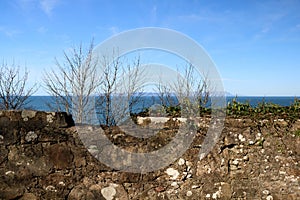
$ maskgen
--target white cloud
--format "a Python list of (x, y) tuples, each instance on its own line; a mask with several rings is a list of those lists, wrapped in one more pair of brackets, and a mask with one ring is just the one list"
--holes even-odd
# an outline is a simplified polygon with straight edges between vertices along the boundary
[(223, 78), (220, 80), (224, 81), (233, 82), (241, 82), (250, 81), (252, 80), (241, 79), (237, 79), (227, 78)]
[(39, 33), (43, 34), (47, 32), (48, 30), (46, 27), (42, 26), (38, 28), (37, 31)]
[(297, 24), (295, 27), (295, 28), (300, 30), (300, 24)]
[(118, 27), (114, 26), (110, 27), (109, 26), (109, 31), (110, 31), (112, 35), (114, 35), (120, 32)]
[(17, 0), (16, 2), (19, 7), (23, 10), (25, 11), (29, 11), (35, 7), (36, 1), (37, 0)]
[(40, 0), (40, 4), (41, 8), (45, 13), (46, 14), (49, 16), (53, 15), (52, 14), (53, 9), (58, 5), (59, 1), (60, 0)]
[(72, 45), (72, 38), (67, 34), (59, 34), (54, 37), (57, 39), (57, 40), (62, 42), (68, 45)]
[(157, 6), (153, 6), (150, 13), (150, 17), (151, 23), (156, 23), (157, 19)]
[(60, 0), (15, 0), (16, 3), (19, 7), (20, 8), (27, 13), (33, 12), (37, 9), (41, 9), (47, 16), (51, 16), (53, 12), (53, 11), (57, 6), (60, 2)]
[(17, 35), (21, 33), (20, 31), (13, 29), (8, 28), (3, 26), (0, 26), (0, 33), (2, 33), (7, 36), (7, 37), (12, 38)]
[(187, 15), (182, 15), (178, 16), (179, 19), (184, 21), (193, 22), (205, 21), (212, 22), (224, 21), (224, 15), (223, 18), (215, 15), (216, 16), (207, 16), (200, 14), (189, 14)]

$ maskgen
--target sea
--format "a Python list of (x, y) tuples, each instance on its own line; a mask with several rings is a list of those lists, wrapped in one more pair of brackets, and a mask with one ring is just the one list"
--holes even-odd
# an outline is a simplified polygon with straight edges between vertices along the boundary
[[(264, 102), (269, 103), (273, 103), (282, 106), (288, 106), (292, 104), (295, 100), (296, 99), (300, 99), (300, 97), (290, 96), (236, 96), (227, 96), (226, 99), (227, 103), (232, 101), (235, 98), (238, 102), (245, 103), (247, 102), (253, 107), (257, 106), (260, 103)], [(48, 105), (52, 102), (53, 98), (54, 97), (48, 96), (32, 96), (29, 98), (29, 102), (26, 107), (27, 107), (34, 110), (47, 111), (53, 111)], [(138, 112), (142, 111), (144, 108), (148, 108), (155, 104), (160, 104), (160, 100), (158, 97), (150, 96), (143, 96), (141, 101), (134, 106), (136, 107), (132, 109)]]

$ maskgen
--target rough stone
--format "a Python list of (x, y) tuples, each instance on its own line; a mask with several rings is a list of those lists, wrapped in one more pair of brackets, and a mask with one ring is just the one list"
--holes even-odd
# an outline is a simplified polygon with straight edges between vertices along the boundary
[(168, 168), (165, 172), (169, 175), (172, 180), (176, 180), (178, 178), (179, 174), (178, 170), (176, 170), (172, 168)]
[(33, 141), (38, 137), (36, 133), (34, 131), (30, 131), (26, 134), (25, 139), (28, 143), (29, 142)]
[(65, 146), (63, 146), (59, 144), (54, 144), (56, 145), (51, 145), (50, 147), (46, 149), (47, 155), (48, 153), (49, 158), (52, 162), (56, 168), (61, 169), (65, 169), (72, 168), (73, 166), (73, 154), (69, 148)]
[(23, 110), (21, 114), (21, 118), (22, 117), (24, 121), (28, 121), (28, 119), (34, 118), (36, 115), (37, 111), (29, 110)]
[(116, 189), (112, 186), (107, 186), (109, 187), (104, 187), (106, 188), (101, 189), (101, 193), (106, 200), (113, 200), (114, 196), (115, 198), (116, 193)]
[[(217, 143), (209, 154), (200, 160), (199, 151), (209, 124), (209, 118), (199, 119), (199, 129), (190, 148), (173, 163), (155, 171), (142, 174), (117, 171), (106, 166), (98, 161), (94, 156), (105, 156), (101, 154), (102, 146), (90, 135), (84, 136), (92, 141), (89, 146), (85, 147), (78, 136), (77, 129), (69, 116), (64, 113), (60, 113), (12, 111), (1, 111), (0, 116), (0, 199), (111, 199), (115, 200), (140, 199), (248, 199), (300, 199), (299, 185), (300, 177), (300, 138), (295, 132), (300, 131), (300, 119), (293, 122), (280, 118), (280, 120), (238, 119), (227, 118), (225, 122), (225, 127)], [(116, 145), (133, 152), (149, 152), (157, 150), (170, 142), (175, 135), (170, 127), (179, 125), (176, 121), (172, 120), (166, 123), (158, 134), (148, 139), (139, 139), (126, 135), (119, 128), (104, 129), (103, 133)], [(88, 132), (95, 132), (97, 127), (87, 126)], [(159, 127), (152, 123), (148, 126)], [(22, 120), (27, 117), (27, 121)]]
[(227, 200), (231, 199), (232, 195), (232, 192), (230, 184), (226, 183), (221, 183), (221, 195), (222, 199), (229, 199)]
[(83, 187), (80, 185), (75, 187), (74, 187), (69, 194), (68, 197), (69, 200), (84, 200), (82, 199), (87, 200), (92, 200), (96, 199), (92, 192), (87, 189), (88, 188)]
[(180, 166), (185, 164), (185, 160), (182, 158), (180, 158), (178, 162), (178, 166), (179, 164)]
[(22, 197), (21, 196), (20, 200), (38, 200), (37, 196), (32, 193), (24, 193)]
[(192, 191), (187, 191), (186, 196), (189, 197), (193, 195)]

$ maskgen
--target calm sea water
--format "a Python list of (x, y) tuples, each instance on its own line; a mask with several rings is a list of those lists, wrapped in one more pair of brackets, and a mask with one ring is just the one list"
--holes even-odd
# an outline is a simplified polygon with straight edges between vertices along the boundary
[[(239, 96), (241, 97), (237, 97), (237, 101), (244, 103), (249, 102), (251, 106), (257, 106), (258, 104), (259, 103), (264, 101), (265, 102), (277, 104), (283, 106), (288, 106), (292, 104), (296, 98), (300, 99), (299, 97), (271, 97), (243, 96)], [(51, 110), (47, 105), (47, 103), (51, 102), (52, 97), (50, 96), (31, 96), (30, 99), (30, 103), (27, 105), (32, 109), (44, 111), (51, 111)], [(137, 104), (135, 109), (133, 110), (139, 111), (145, 108), (149, 107), (154, 104), (158, 104), (160, 103), (159, 98), (156, 98), (152, 96), (144, 96), (140, 103)], [(226, 98), (226, 102), (231, 102), (235, 96), (231, 96)]]

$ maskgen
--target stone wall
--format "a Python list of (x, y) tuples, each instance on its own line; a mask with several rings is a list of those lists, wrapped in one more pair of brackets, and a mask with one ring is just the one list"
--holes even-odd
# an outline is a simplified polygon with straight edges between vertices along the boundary
[[(210, 154), (200, 161), (198, 157), (199, 145), (203, 140), (209, 120), (204, 120), (193, 143), (186, 153), (175, 162), (166, 168), (146, 174), (140, 174), (120, 172), (113, 170), (102, 164), (89, 153), (78, 138), (72, 118), (65, 113), (57, 113), (33, 111), (0, 111), (0, 199), (112, 199), (242, 199), (300, 199), (300, 120), (293, 122), (283, 119), (256, 120), (244, 119), (226, 119), (225, 127), (218, 143)], [(164, 127), (164, 133), (149, 141), (141, 141), (127, 136), (117, 129), (118, 134), (108, 135), (111, 140), (127, 149), (135, 142), (141, 142), (146, 149), (157, 148), (152, 142), (165, 144), (170, 136), (168, 128)]]

